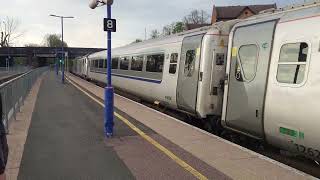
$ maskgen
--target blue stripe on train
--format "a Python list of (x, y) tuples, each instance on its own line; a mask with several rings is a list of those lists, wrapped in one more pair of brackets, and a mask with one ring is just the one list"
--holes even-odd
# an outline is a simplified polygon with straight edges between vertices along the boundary
[(123, 75), (115, 74), (111, 74), (114, 76), (125, 78), (137, 80), (148, 82), (154, 83), (161, 84), (162, 81), (161, 80), (157, 80), (147, 79), (139, 77), (135, 77)]
[[(159, 84), (161, 84), (162, 80), (155, 80), (149, 79), (138, 77), (129, 76), (125, 75), (116, 74), (112, 73), (112, 76), (115, 76), (125, 78), (137, 80), (148, 82)], [(106, 74), (106, 72), (98, 71), (92, 71), (90, 72), (94, 72), (102, 74)]]

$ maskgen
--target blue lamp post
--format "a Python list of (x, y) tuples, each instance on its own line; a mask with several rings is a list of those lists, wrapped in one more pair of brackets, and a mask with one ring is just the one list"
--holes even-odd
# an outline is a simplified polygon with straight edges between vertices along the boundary
[[(62, 53), (61, 51), (62, 57), (61, 55), (62, 61), (61, 65), (62, 75), (62, 82), (63, 84), (65, 79), (64, 74), (64, 66), (65, 62), (64, 57), (65, 56), (64, 49), (64, 28), (63, 23), (64, 21), (62, 20), (66, 19), (75, 18), (71, 16), (63, 16), (51, 15), (49, 16), (59, 18), (61, 19), (62, 35), (61, 49)], [(56, 68), (56, 69), (58, 73), (58, 66), (59, 62), (58, 61)]]
[(57, 56), (57, 49), (55, 49), (56, 56), (55, 61), (55, 68), (56, 74), (58, 77), (59, 65), (59, 64)]
[(107, 5), (107, 18), (104, 19), (104, 30), (107, 31), (107, 47), (107, 85), (105, 88), (105, 110), (104, 125), (105, 133), (106, 137), (112, 137), (113, 133), (114, 119), (114, 90), (112, 86), (111, 75), (112, 64), (111, 47), (111, 32), (115, 32), (116, 30), (116, 21), (115, 19), (111, 19), (111, 5), (113, 4), (113, 0), (92, 0), (90, 4), (89, 5), (90, 8), (94, 9), (99, 6)]

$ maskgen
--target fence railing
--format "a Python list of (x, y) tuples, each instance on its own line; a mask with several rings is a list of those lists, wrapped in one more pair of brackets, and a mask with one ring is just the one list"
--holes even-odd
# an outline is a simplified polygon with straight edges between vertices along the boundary
[(9, 133), (9, 125), (11, 120), (16, 118), (17, 113), (20, 111), (20, 108), (23, 104), (25, 99), (33, 85), (36, 81), (40, 75), (41, 75), (46, 71), (48, 70), (48, 67), (44, 67), (40, 68), (34, 69), (26, 73), (13, 79), (6, 82), (0, 85), (0, 93), (2, 101), (2, 119), (7, 133)]
[(31, 66), (27, 66), (17, 65), (16, 66), (4, 67), (0, 67), (0, 72), (2, 73), (7, 72), (7, 73), (11, 72), (22, 73), (27, 71), (31, 69)]

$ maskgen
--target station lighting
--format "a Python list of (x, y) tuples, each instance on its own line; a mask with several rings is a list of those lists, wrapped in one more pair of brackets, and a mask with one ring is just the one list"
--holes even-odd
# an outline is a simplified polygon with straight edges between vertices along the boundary
[[(75, 17), (71, 16), (60, 16), (51, 14), (51, 15), (48, 16), (59, 18), (61, 19), (62, 35), (62, 39), (61, 46), (62, 52), (60, 53), (64, 54), (62, 56), (62, 60), (60, 60), (60, 63), (62, 63), (62, 82), (63, 84), (65, 79), (64, 75), (65, 77), (64, 72), (64, 55), (65, 57), (64, 48), (64, 31), (63, 20), (66, 19), (70, 19)], [(58, 75), (58, 62), (56, 65), (56, 70)]]
[(106, 5), (110, 5), (110, 7), (113, 3), (113, 0), (93, 0), (89, 3), (89, 7), (92, 9), (94, 9), (100, 5), (101, 6)]

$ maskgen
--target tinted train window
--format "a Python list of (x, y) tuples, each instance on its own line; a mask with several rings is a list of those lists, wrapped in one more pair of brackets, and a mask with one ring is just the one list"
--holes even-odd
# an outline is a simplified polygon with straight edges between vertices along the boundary
[(195, 67), (196, 54), (196, 50), (188, 50), (186, 53), (186, 58), (184, 72), (185, 76), (190, 77), (193, 75)]
[(120, 58), (120, 69), (123, 70), (128, 70), (129, 66), (129, 59), (127, 57), (124, 57)]
[(94, 60), (95, 68), (98, 68), (99, 67), (99, 63), (98, 60)]
[[(240, 47), (239, 52), (238, 60), (239, 60), (236, 66), (236, 79), (240, 81), (242, 80), (241, 69), (245, 79), (248, 81), (250, 81), (255, 78), (256, 73), (256, 69), (258, 54), (258, 47), (255, 45), (245, 45)], [(242, 64), (241, 65), (240, 67), (238, 63)]]
[(154, 55), (148, 55), (147, 58), (146, 71), (149, 72), (163, 72), (164, 56), (164, 54), (158, 54)]
[(104, 60), (100, 59), (102, 60), (98, 60), (99, 64), (99, 68), (103, 68), (104, 61), (103, 63)]
[(175, 74), (176, 73), (177, 65), (178, 64), (170, 64), (169, 71), (170, 74)]
[(306, 43), (290, 43), (292, 44), (287, 44), (283, 45), (280, 52), (280, 56), (278, 66), (277, 78), (278, 82), (282, 83), (295, 84), (299, 84), (303, 82), (305, 76), (305, 72), (307, 60), (308, 49), (308, 44)]
[(170, 63), (169, 72), (170, 74), (174, 74), (176, 73), (178, 58), (178, 53), (173, 53), (171, 54)]
[(118, 66), (119, 58), (112, 58), (112, 69), (118, 69)]
[(177, 63), (178, 59), (178, 53), (173, 53), (171, 54), (170, 63)]
[(131, 70), (138, 71), (142, 71), (143, 67), (143, 56), (134, 56), (133, 58), (132, 56), (131, 66)]
[(106, 59), (105, 59), (101, 61), (103, 61), (103, 68), (105, 68), (106, 70), (108, 63)]

